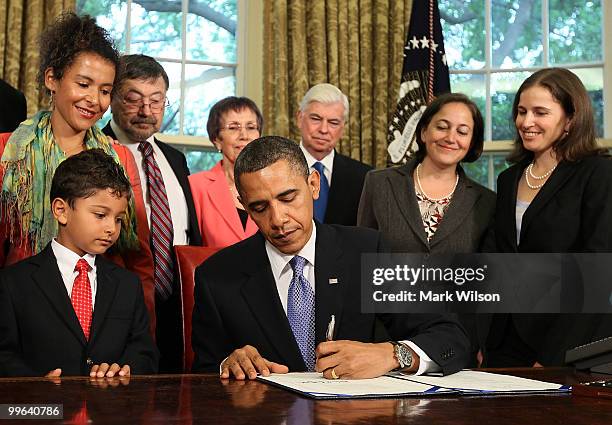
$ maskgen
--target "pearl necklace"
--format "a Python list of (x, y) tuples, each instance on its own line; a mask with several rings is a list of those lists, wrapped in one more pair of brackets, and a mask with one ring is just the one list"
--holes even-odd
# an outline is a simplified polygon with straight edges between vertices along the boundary
[[(540, 189), (546, 182), (546, 178), (556, 169), (557, 163), (549, 170), (544, 174), (540, 176), (537, 176), (532, 173), (533, 162), (526, 167), (525, 172), (525, 180), (527, 185), (530, 189), (535, 190)], [(536, 180), (544, 180), (540, 184), (532, 185), (529, 181), (529, 177)]]
[(459, 179), (459, 175), (457, 173), (456, 176), (456, 180), (454, 185), (450, 193), (440, 198), (433, 198), (427, 195), (423, 189), (421, 185), (419, 170), (421, 166), (420, 162), (416, 168), (416, 170), (417, 186), (420, 192), (424, 197), (430, 201), (437, 202), (451, 197), (454, 193), (458, 184)]

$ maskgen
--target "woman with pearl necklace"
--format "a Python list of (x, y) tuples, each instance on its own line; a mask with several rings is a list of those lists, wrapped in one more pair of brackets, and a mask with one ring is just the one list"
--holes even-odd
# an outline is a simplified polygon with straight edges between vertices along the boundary
[[(612, 164), (605, 151), (597, 146), (593, 110), (588, 93), (578, 77), (566, 68), (548, 68), (534, 73), (522, 83), (516, 95), (512, 110), (517, 133), (514, 150), (508, 159), (513, 165), (499, 176), (497, 204), (495, 218), (495, 247), (498, 252), (521, 253), (612, 252)], [(612, 324), (606, 315), (590, 314), (507, 314), (494, 316), (489, 331), (485, 354), (485, 364), (490, 367), (537, 366), (558, 366), (563, 364), (566, 350), (612, 334)]]
[[(413, 158), (400, 167), (371, 171), (366, 177), (358, 211), (358, 225), (373, 228), (381, 231), (390, 251), (397, 252), (436, 254), (470, 253), (479, 251), (490, 226), (495, 207), (495, 194), (466, 176), (459, 163), (476, 161), (482, 152), (484, 133), (483, 119), (478, 108), (467, 96), (457, 93), (441, 95), (430, 103), (424, 111), (416, 127), (414, 138), (418, 148)], [(469, 366), (478, 366), (477, 356), (480, 346), (475, 329), (477, 318), (473, 315), (461, 315), (460, 319), (471, 339), (472, 347)]]

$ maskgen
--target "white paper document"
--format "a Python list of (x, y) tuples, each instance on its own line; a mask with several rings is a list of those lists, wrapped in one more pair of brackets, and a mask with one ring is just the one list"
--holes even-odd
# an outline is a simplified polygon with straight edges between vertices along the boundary
[(446, 376), (419, 376), (398, 374), (397, 377), (410, 382), (416, 382), (459, 392), (464, 395), (472, 393), (476, 393), (484, 395), (488, 393), (493, 394), (508, 394), (531, 393), (558, 392), (569, 391), (570, 387), (558, 384), (513, 376), (479, 371), (465, 370)]
[(447, 393), (454, 391), (444, 389), (436, 389), (431, 385), (408, 381), (389, 376), (382, 376), (377, 378), (356, 380), (349, 380), (343, 379), (331, 380), (324, 378), (321, 373), (311, 372), (295, 372), (284, 374), (272, 374), (268, 377), (258, 376), (259, 380), (291, 390), (313, 398), (347, 398), (360, 397), (367, 398), (411, 396), (427, 394), (428, 392)]
[(320, 373), (301, 373), (273, 374), (267, 377), (259, 376), (259, 380), (317, 399), (344, 398), (368, 398), (393, 397), (447, 395), (493, 395), (557, 393), (570, 391), (570, 387), (552, 383), (506, 375), (466, 370), (447, 376), (418, 376), (395, 373), (371, 379), (353, 380), (340, 379), (336, 380), (325, 379)]

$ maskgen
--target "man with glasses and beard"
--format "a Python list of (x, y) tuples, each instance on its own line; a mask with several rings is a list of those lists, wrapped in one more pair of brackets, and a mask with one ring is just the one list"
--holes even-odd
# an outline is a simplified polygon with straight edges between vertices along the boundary
[(129, 148), (135, 158), (142, 184), (145, 206), (149, 227), (150, 239), (154, 262), (154, 277), (156, 297), (156, 338), (161, 355), (160, 372), (179, 372), (182, 368), (182, 346), (180, 297), (178, 289), (178, 272), (174, 256), (173, 245), (202, 245), (193, 200), (188, 181), (189, 172), (185, 157), (181, 152), (153, 137), (161, 128), (165, 108), (169, 103), (166, 96), (169, 85), (169, 79), (163, 67), (154, 59), (145, 55), (135, 54), (122, 56), (117, 72), (111, 105), (113, 118), (103, 130), (106, 134)]

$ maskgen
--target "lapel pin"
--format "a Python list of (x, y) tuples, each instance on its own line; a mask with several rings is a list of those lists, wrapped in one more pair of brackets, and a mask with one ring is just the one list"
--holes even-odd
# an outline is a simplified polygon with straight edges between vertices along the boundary
[(336, 278), (330, 278), (329, 280), (329, 284), (336, 284), (338, 283), (338, 279)]

